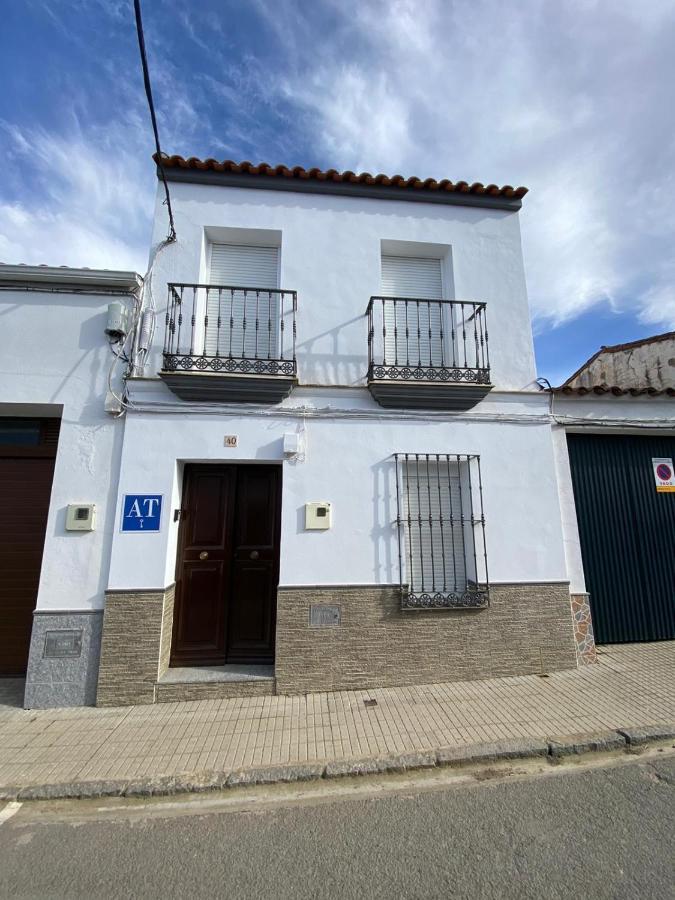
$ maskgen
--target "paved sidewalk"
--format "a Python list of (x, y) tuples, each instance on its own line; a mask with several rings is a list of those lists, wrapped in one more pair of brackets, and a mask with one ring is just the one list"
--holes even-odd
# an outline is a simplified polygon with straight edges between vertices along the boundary
[[(258, 697), (119, 708), (25, 711), (0, 699), (0, 787), (101, 780), (130, 779), (278, 765), (372, 757), (520, 738), (546, 738), (557, 735), (675, 722), (675, 642), (601, 647), (598, 664), (545, 677), (529, 676), (362, 691), (322, 693), (291, 697)], [(0, 691), (9, 692), (12, 685), (0, 683)]]

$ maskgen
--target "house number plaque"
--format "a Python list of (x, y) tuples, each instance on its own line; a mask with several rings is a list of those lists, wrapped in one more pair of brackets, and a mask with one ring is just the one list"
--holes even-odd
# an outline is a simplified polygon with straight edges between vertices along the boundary
[(224, 446), (230, 448), (234, 448), (238, 447), (238, 435), (225, 435), (224, 438)]

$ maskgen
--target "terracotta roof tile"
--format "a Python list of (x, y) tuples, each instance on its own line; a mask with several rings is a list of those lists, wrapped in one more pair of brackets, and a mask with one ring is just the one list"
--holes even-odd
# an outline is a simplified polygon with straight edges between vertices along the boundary
[[(431, 178), (423, 180), (415, 176), (405, 178), (399, 174), (391, 176), (380, 174), (374, 176), (369, 172), (357, 173), (350, 170), (340, 172), (335, 169), (322, 170), (315, 167), (307, 170), (300, 166), (289, 168), (282, 165), (272, 166), (266, 163), (255, 165), (248, 160), (239, 163), (229, 160), (220, 161), (210, 158), (203, 160), (195, 157), (185, 158), (179, 155), (163, 156), (163, 166), (167, 169), (175, 168), (238, 174), (267, 175), (271, 177), (309, 180), (342, 182), (346, 183), (389, 186), (420, 191), (440, 191), (492, 196), (513, 199), (521, 199), (529, 190), (525, 187), (512, 188), (509, 184), (501, 187), (492, 183), (486, 186), (479, 182), (469, 183), (465, 181), (453, 182), (447, 179), (438, 180)], [(152, 157), (157, 162), (157, 154)]]
[(627, 396), (675, 396), (675, 388), (655, 389), (657, 388), (625, 389), (604, 384), (591, 387), (576, 387), (564, 386), (552, 388), (552, 392), (558, 394), (583, 396), (591, 394), (598, 395)]

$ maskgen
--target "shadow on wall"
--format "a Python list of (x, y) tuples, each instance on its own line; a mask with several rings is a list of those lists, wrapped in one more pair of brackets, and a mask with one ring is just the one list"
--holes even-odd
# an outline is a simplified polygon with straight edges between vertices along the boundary
[(277, 463), (284, 459), (283, 448), (283, 438), (277, 438), (270, 442), (257, 448), (255, 452), (256, 459)]
[[(86, 464), (90, 470), (107, 473), (105, 495), (102, 501), (89, 492), (95, 491), (97, 495), (101, 487), (93, 482), (83, 491), (87, 496), (73, 495), (69, 502), (95, 502), (97, 517), (94, 531), (100, 533), (100, 550), (96, 551), (100, 558), (97, 575), (97, 583), (94, 593), (76, 598), (96, 608), (102, 608), (104, 593), (107, 587), (113, 536), (116, 529), (117, 499), (117, 491), (121, 461), (121, 452), (123, 437), (123, 428), (111, 418), (110, 424), (104, 423), (91, 426), (92, 439), (86, 450), (87, 457)], [(81, 541), (86, 545), (92, 541), (92, 531), (66, 531), (66, 523), (67, 505), (57, 508), (53, 528), (53, 536), (70, 541)], [(73, 448), (64, 446), (69, 437), (68, 425), (76, 424), (81, 427), (84, 423), (80, 419), (77, 423), (62, 418), (57, 458), (62, 453), (73, 452)], [(100, 453), (107, 459), (97, 458), (99, 447), (96, 437), (96, 431), (113, 428), (112, 444)], [(76, 585), (73, 584), (73, 596), (77, 594)], [(75, 577), (72, 571), (68, 576)]]
[[(298, 342), (297, 347), (298, 366), (302, 380), (313, 383), (320, 379), (331, 384), (342, 384), (357, 385), (364, 384), (367, 371), (367, 321), (365, 315), (353, 318), (334, 328), (316, 335), (305, 341)], [(350, 355), (343, 353), (340, 346), (345, 342), (353, 346), (354, 339), (342, 333), (357, 330), (357, 323), (361, 323), (363, 353)], [(314, 351), (317, 344), (322, 347), (321, 351)], [(326, 344), (330, 345), (330, 350), (322, 349)]]
[(373, 570), (374, 578), (377, 583), (390, 584), (399, 584), (400, 576), (398, 549), (396, 481), (396, 469), (393, 457), (389, 457), (371, 467), (373, 474), (373, 525), (371, 532), (374, 555)]
[[(102, 609), (104, 593), (107, 587), (109, 563), (116, 524), (117, 489), (120, 469), (123, 434), (122, 422), (104, 411), (109, 368), (114, 358), (110, 352), (105, 331), (107, 306), (101, 307), (101, 297), (92, 298), (92, 314), (81, 323), (78, 346), (83, 353), (72, 367), (62, 378), (52, 397), (53, 401), (65, 400), (58, 445), (55, 478), (58, 474), (59, 457), (64, 453), (74, 454), (88, 484), (84, 491), (87, 496), (73, 495), (69, 502), (95, 502), (97, 509), (96, 531), (101, 533), (100, 556), (95, 593), (78, 599)], [(65, 505), (56, 511), (53, 535), (69, 540), (91, 541), (91, 532), (65, 531), (66, 509)], [(59, 296), (59, 305), (76, 306), (81, 308), (86, 299), (80, 296), (72, 300)], [(115, 384), (119, 388), (123, 363), (117, 369)], [(100, 495), (102, 478), (105, 478), (105, 496)], [(73, 417), (66, 414), (78, 407), (80, 412)], [(61, 396), (67, 388), (69, 397), (65, 398)], [(41, 305), (50, 305), (48, 296)], [(73, 390), (72, 381), (78, 382)]]

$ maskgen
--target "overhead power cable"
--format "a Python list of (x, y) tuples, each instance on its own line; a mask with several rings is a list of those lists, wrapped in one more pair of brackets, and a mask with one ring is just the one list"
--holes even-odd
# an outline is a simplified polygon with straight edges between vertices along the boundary
[(141, 14), (140, 0), (134, 0), (134, 5), (137, 33), (143, 73), (146, 96), (150, 112), (156, 147), (156, 157), (166, 196), (165, 203), (167, 207), (169, 220), (169, 229), (167, 241), (176, 241), (176, 232), (175, 228), (168, 184), (163, 163), (163, 158), (161, 149), (149, 75)]

